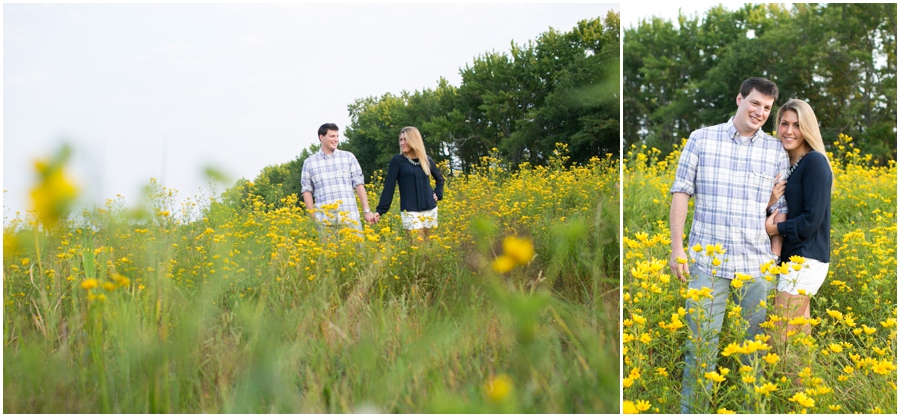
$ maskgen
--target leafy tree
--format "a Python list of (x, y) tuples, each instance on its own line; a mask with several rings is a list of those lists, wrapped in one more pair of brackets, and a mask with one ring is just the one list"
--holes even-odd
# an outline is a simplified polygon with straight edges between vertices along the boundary
[[(516, 168), (520, 163), (547, 164), (557, 142), (569, 144), (570, 162), (585, 162), (592, 157), (617, 152), (619, 144), (619, 14), (610, 10), (604, 19), (598, 17), (581, 21), (569, 32), (551, 29), (523, 45), (511, 44), (509, 53), (492, 51), (479, 55), (460, 69), (462, 82), (457, 88), (441, 76), (435, 87), (412, 92), (404, 91), (357, 99), (347, 107), (352, 121), (343, 134), (346, 138), (339, 148), (355, 153), (368, 183), (376, 171), (386, 169), (390, 160), (398, 151), (398, 134), (403, 127), (414, 126), (421, 131), (429, 155), (437, 162), (448, 161), (452, 172), (465, 172), (482, 157), (493, 154), (494, 147), (510, 168)], [(253, 182), (242, 179), (224, 194), (234, 205), (256, 195), (275, 208), (283, 206), (282, 199), (300, 191), (299, 181), (303, 161), (319, 148), (306, 150), (293, 161), (266, 167)]]
[[(696, 128), (724, 122), (733, 114), (739, 82), (752, 76), (765, 76), (777, 83), (781, 94), (775, 106), (791, 98), (807, 100), (817, 113), (826, 142), (832, 142), (840, 132), (856, 137), (859, 148), (884, 160), (896, 158), (896, 4), (796, 4), (789, 9), (778, 5), (746, 5), (733, 12), (718, 6), (709, 9), (703, 18), (679, 16), (677, 24), (652, 17), (625, 31), (623, 88), (625, 93), (624, 138), (626, 146), (639, 143), (666, 149)], [(774, 116), (763, 128), (774, 131)]]
[(304, 161), (320, 150), (321, 144), (314, 144), (302, 150), (300, 154), (292, 160), (285, 163), (267, 166), (262, 170), (252, 182), (242, 178), (236, 181), (234, 185), (225, 191), (222, 198), (223, 203), (233, 207), (245, 206), (251, 202), (254, 196), (259, 196), (265, 204), (278, 208), (285, 206), (284, 198), (294, 193), (298, 197), (297, 204), (303, 204), (302, 196), (300, 195), (301, 187), (300, 183)]
[(401, 93), (399, 97), (389, 93), (377, 98), (358, 99), (350, 108), (351, 124), (346, 131), (347, 147), (361, 159), (372, 161), (362, 168), (368, 177), (375, 169), (382, 169), (396, 152), (396, 135), (403, 126), (412, 125), (420, 129), (430, 154), (438, 161), (449, 160), (451, 168), (463, 171), (496, 148), (509, 166), (515, 167), (520, 163), (544, 164), (557, 142), (571, 143), (572, 161), (584, 162), (594, 155), (617, 152), (619, 132), (619, 15), (611, 10), (604, 19), (597, 18), (582, 21), (568, 33), (551, 29), (523, 45), (511, 44), (509, 53), (491, 51), (478, 56), (460, 70), (462, 81), (458, 89), (441, 78), (436, 89)]

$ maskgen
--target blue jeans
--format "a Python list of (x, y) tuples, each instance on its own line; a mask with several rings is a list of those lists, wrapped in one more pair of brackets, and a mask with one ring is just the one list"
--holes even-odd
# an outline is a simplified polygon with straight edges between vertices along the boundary
[[(685, 414), (702, 412), (703, 406), (700, 399), (695, 397), (694, 387), (697, 379), (704, 381), (708, 392), (711, 388), (711, 382), (705, 379), (703, 373), (715, 370), (718, 353), (719, 334), (726, 311), (726, 300), (730, 294), (734, 303), (741, 306), (743, 318), (750, 323), (744, 338), (751, 340), (761, 332), (760, 324), (766, 320), (766, 308), (759, 305), (766, 298), (773, 285), (762, 277), (756, 277), (751, 281), (745, 282), (740, 289), (731, 288), (731, 279), (716, 277), (702, 272), (695, 266), (691, 266), (690, 271), (691, 280), (688, 285), (688, 289), (712, 288), (713, 299), (703, 298), (698, 302), (688, 299), (686, 303), (686, 310), (695, 309), (695, 313), (687, 315), (686, 319), (696, 344), (690, 339), (686, 342), (685, 363), (682, 391), (681, 413)], [(698, 324), (696, 319), (701, 310), (704, 315)], [(707, 365), (705, 369), (697, 369), (698, 363)]]

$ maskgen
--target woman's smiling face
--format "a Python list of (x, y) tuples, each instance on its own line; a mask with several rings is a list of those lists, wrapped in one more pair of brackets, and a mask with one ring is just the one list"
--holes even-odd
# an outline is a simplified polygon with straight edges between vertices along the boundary
[(399, 134), (399, 144), (401, 152), (404, 155), (410, 152), (410, 147), (408, 143), (407, 142), (406, 134), (407, 133), (403, 132)]
[(780, 140), (785, 150), (789, 152), (798, 149), (802, 149), (805, 143), (799, 124), (799, 119), (797, 113), (792, 110), (787, 110), (782, 116), (778, 127)]

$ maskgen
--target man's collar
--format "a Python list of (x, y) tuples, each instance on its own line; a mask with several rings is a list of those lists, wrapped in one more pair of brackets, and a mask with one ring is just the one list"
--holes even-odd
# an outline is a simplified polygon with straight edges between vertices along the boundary
[[(729, 124), (727, 131), (728, 136), (737, 143), (742, 143), (741, 139), (739, 139), (741, 136), (733, 122), (734, 118), (733, 115), (729, 120), (728, 124)], [(752, 144), (760, 134), (761, 136), (762, 128), (760, 128), (749, 137), (749, 140)]]

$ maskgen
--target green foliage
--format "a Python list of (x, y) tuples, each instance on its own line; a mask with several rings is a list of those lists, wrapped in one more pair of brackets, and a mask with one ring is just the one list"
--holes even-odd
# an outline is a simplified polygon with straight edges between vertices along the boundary
[[(561, 145), (549, 167), (523, 168), (511, 173), (487, 157), (473, 175), (449, 178), (446, 197), (441, 203), (441, 223), (426, 240), (403, 235), (396, 209), (358, 235), (354, 230), (322, 230), (289, 194), (278, 208), (248, 187), (243, 204), (188, 199), (178, 210), (174, 192), (152, 181), (146, 189), (147, 200), (137, 214), (126, 209), (122, 197), (50, 231), (16, 218), (4, 231), (4, 385), (4, 412), (89, 413), (439, 413), (612, 413), (618, 410), (618, 222), (618, 160), (610, 158), (564, 167), (566, 145)], [(500, 242), (517, 235), (534, 253), (503, 273), (491, 267), (499, 252), (519, 253)], [(236, 198), (241, 191), (236, 187), (225, 197)], [(273, 168), (266, 175), (285, 175)]]
[[(704, 367), (696, 367), (700, 375), (694, 391), (700, 395), (697, 412), (713, 413), (731, 411), (761, 414), (816, 413), (896, 413), (897, 225), (897, 167), (893, 160), (884, 165), (873, 163), (871, 155), (862, 155), (850, 137), (840, 134), (834, 154), (828, 153), (834, 170), (834, 185), (831, 200), (831, 254), (827, 279), (810, 302), (811, 336), (801, 332), (789, 337), (789, 344), (779, 340), (787, 314), (775, 307), (774, 290), (767, 300), (768, 316), (763, 326), (771, 343), (760, 344), (765, 352), (745, 357), (747, 369), (735, 353), (725, 353), (730, 346), (745, 345), (744, 333), (748, 326), (736, 301), (740, 293), (733, 291), (729, 298), (718, 347), (701, 349), (701, 355), (711, 354), (710, 368), (715, 368), (725, 380), (714, 383)], [(623, 343), (624, 352), (623, 398), (626, 407), (643, 407), (649, 413), (675, 413), (680, 410), (686, 340), (690, 337), (709, 338), (703, 331), (694, 337), (685, 320), (689, 314), (705, 323), (702, 312), (685, 305), (694, 302), (686, 286), (671, 274), (667, 264), (671, 252), (669, 222), (670, 190), (682, 146), (673, 147), (664, 158), (661, 150), (643, 145), (631, 145), (623, 161)], [(684, 238), (689, 234), (693, 208), (689, 208)], [(814, 398), (812, 402), (798, 402), (798, 394)], [(758, 389), (769, 382), (771, 393)], [(763, 360), (769, 352), (778, 356)], [(861, 399), (856, 392), (868, 393)]]
[(880, 162), (896, 158), (897, 67), (896, 54), (896, 4), (796, 4), (789, 8), (773, 5), (747, 5), (735, 11), (728, 11), (720, 5), (710, 8), (703, 17), (681, 15), (676, 23), (653, 17), (625, 30), (623, 89), (625, 145), (642, 144), (667, 150), (696, 128), (726, 122), (736, 109), (735, 100), (741, 81), (752, 76), (764, 76), (778, 84), (780, 95), (764, 130), (772, 132), (778, 104), (794, 97), (808, 101), (816, 112), (826, 144), (834, 142), (840, 132), (856, 138), (861, 150)]
[(360, 161), (368, 179), (376, 169), (384, 167), (397, 150), (397, 135), (404, 126), (417, 126), (422, 133), (429, 153), (438, 162), (449, 161), (451, 169), (468, 173), (471, 166), (496, 148), (504, 160), (514, 167), (523, 162), (538, 165), (547, 163), (556, 143), (570, 143), (571, 162), (586, 163), (591, 157), (617, 152), (619, 136), (619, 15), (611, 10), (604, 19), (596, 18), (581, 21), (568, 33), (551, 29), (523, 45), (511, 44), (509, 53), (489, 52), (478, 56), (460, 70), (462, 81), (460, 87), (453, 87), (442, 77), (434, 89), (359, 99), (349, 107), (352, 123), (346, 130), (346, 149), (352, 151)]
[(301, 192), (301, 179), (303, 162), (313, 154), (317, 152), (321, 145), (313, 143), (292, 160), (281, 164), (266, 166), (255, 179), (252, 183), (243, 178), (237, 180), (233, 186), (226, 190), (223, 194), (221, 203), (233, 208), (242, 207), (246, 210), (249, 202), (253, 201), (253, 196), (259, 196), (264, 204), (272, 205), (275, 209), (285, 207), (288, 202), (288, 197), (293, 196), (297, 199), (290, 199), (294, 205), (302, 207), (303, 203)]

